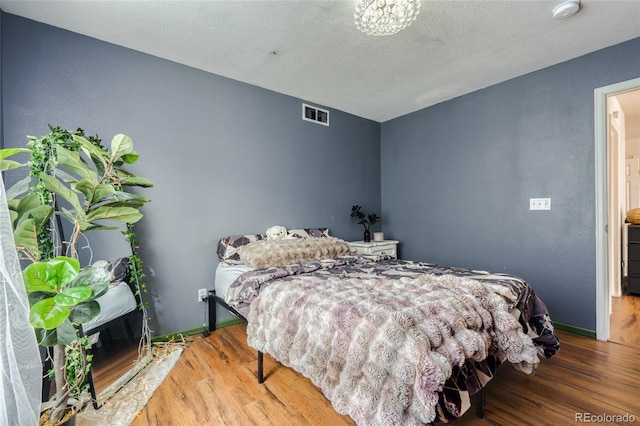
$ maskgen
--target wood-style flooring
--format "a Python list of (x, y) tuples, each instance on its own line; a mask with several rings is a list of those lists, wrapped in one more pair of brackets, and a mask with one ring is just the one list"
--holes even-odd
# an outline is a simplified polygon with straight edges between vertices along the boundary
[[(135, 420), (132, 426), (161, 425), (354, 425), (350, 417), (338, 415), (323, 395), (309, 380), (265, 355), (266, 382), (259, 384), (256, 379), (257, 353), (246, 344), (245, 324), (238, 324), (212, 332), (207, 338), (197, 337), (184, 352), (176, 365)], [(620, 415), (634, 415), (640, 423), (640, 349), (609, 342), (603, 342), (559, 331), (561, 350), (552, 358), (541, 362), (534, 376), (529, 376), (519, 372), (507, 365), (501, 366), (496, 377), (486, 388), (486, 413), (483, 419), (476, 418), (473, 408), (454, 424), (461, 425), (576, 425), (577, 416)]]
[(640, 348), (640, 295), (623, 295), (625, 296), (611, 298), (612, 308), (612, 312), (610, 318), (610, 341)]
[(94, 356), (91, 369), (93, 380), (97, 396), (102, 392), (119, 378), (128, 372), (135, 364), (138, 358), (138, 347), (137, 343), (115, 341), (113, 344), (99, 348), (95, 348), (93, 352)]

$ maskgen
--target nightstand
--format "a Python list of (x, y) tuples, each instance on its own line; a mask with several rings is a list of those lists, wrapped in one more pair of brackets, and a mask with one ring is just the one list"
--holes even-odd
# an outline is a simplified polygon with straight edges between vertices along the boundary
[(389, 255), (393, 257), (393, 258), (397, 258), (397, 245), (400, 241), (390, 240), (386, 240), (382, 241), (373, 241), (369, 242), (359, 241), (354, 241), (347, 243), (352, 247), (360, 254), (366, 254)]
[(627, 252), (628, 264), (628, 283), (629, 293), (634, 294), (640, 294), (640, 225), (632, 224), (628, 226)]

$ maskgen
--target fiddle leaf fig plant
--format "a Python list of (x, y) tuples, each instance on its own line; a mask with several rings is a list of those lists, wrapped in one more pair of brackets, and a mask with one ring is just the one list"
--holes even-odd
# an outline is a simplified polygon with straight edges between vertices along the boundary
[(110, 274), (105, 268), (89, 267), (80, 270), (80, 261), (68, 257), (60, 256), (45, 262), (32, 263), (23, 270), (23, 279), (30, 302), (31, 307), (29, 317), (31, 325), (35, 328), (40, 344), (47, 346), (59, 344), (69, 345), (78, 336), (73, 324), (80, 324), (90, 320), (100, 313), (100, 305), (94, 300), (107, 292), (110, 281)]
[[(153, 187), (153, 182), (129, 172), (122, 166), (135, 163), (140, 156), (133, 148), (131, 137), (121, 134), (117, 135), (112, 139), (109, 151), (103, 148), (98, 140), (86, 138), (81, 130), (74, 133), (62, 131), (58, 128), (52, 128), (52, 133), (40, 139), (31, 137), (26, 150), (13, 148), (0, 150), (0, 171), (13, 170), (29, 164), (31, 172), (29, 177), (18, 182), (7, 191), (9, 207), (17, 248), (23, 257), (35, 262), (43, 256), (42, 243), (43, 237), (37, 233), (45, 228), (54, 213), (72, 223), (73, 231), (67, 243), (68, 254), (73, 258), (78, 258), (78, 240), (84, 232), (91, 230), (119, 230), (118, 224), (132, 224), (138, 222), (143, 216), (139, 209), (150, 200), (130, 191), (132, 187)], [(28, 153), (32, 156), (27, 164), (7, 159), (13, 155)], [(45, 163), (45, 166), (34, 167), (34, 157)], [(66, 201), (66, 206), (54, 203), (56, 197)], [(46, 253), (45, 258), (53, 257), (53, 253)], [(113, 225), (106, 225), (104, 221), (117, 223)], [(52, 134), (59, 138), (51, 142)], [(43, 160), (43, 152), (50, 156)]]
[[(86, 384), (85, 379), (92, 358), (85, 353), (89, 343), (80, 333), (81, 325), (96, 317), (100, 312), (100, 306), (96, 299), (108, 290), (110, 275), (105, 269), (88, 266), (81, 268), (79, 259), (78, 242), (86, 232), (94, 230), (120, 230), (123, 224), (132, 233), (132, 225), (144, 217), (140, 210), (150, 200), (133, 192), (132, 187), (153, 187), (152, 181), (127, 171), (124, 167), (140, 159), (129, 136), (120, 134), (113, 138), (108, 149), (104, 148), (99, 137), (85, 137), (83, 129), (72, 132), (50, 125), (50, 133), (40, 138), (29, 137), (27, 148), (12, 148), (0, 150), (0, 171), (15, 171), (27, 165), (30, 173), (7, 190), (7, 202), (17, 250), (23, 261), (33, 262), (22, 272), (31, 307), (29, 319), (40, 345), (52, 347), (56, 388), (55, 403), (50, 413), (51, 423), (59, 422), (65, 413), (70, 396), (76, 397)], [(66, 239), (56, 238), (64, 218), (71, 226), (71, 235)], [(27, 155), (29, 160), (24, 163), (11, 158)]]
[[(40, 345), (54, 347), (53, 370), (57, 390), (56, 401), (65, 401), (65, 405), (54, 404), (49, 417), (54, 421), (63, 416), (70, 398), (79, 399), (87, 384), (85, 380), (90, 367), (91, 356), (86, 353), (87, 345), (86, 338), (78, 335), (78, 325), (90, 320), (100, 313), (100, 305), (95, 299), (107, 292), (110, 281), (110, 274), (105, 268), (89, 267), (80, 270), (79, 260), (63, 256), (59, 256), (44, 262), (34, 262), (23, 270), (23, 279), (30, 303), (29, 320), (34, 329)], [(66, 374), (54, 374), (57, 370)]]

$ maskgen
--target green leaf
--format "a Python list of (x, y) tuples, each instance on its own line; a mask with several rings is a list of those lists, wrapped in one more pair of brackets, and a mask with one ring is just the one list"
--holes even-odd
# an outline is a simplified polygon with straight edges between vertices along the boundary
[(23, 215), (28, 211), (36, 208), (42, 205), (41, 199), (38, 193), (35, 192), (25, 196), (24, 198), (20, 199), (16, 207), (16, 211), (20, 214)]
[(26, 165), (25, 163), (21, 163), (13, 160), (5, 160), (9, 157), (21, 153), (30, 153), (31, 151), (30, 149), (22, 148), (8, 148), (0, 150), (0, 171), (6, 171), (22, 167)]
[(91, 298), (93, 292), (91, 288), (84, 286), (78, 286), (70, 288), (64, 289), (59, 293), (54, 296), (55, 303), (61, 306), (65, 306), (69, 307), (74, 306), (90, 298)]
[(101, 206), (118, 207), (128, 207), (133, 208), (137, 210), (139, 210), (145, 204), (136, 201), (130, 200), (132, 201), (115, 201), (104, 204)]
[(128, 186), (149, 187), (153, 187), (154, 185), (152, 181), (143, 177), (136, 176), (132, 176), (130, 177), (126, 177), (121, 180), (121, 184), (124, 186)]
[(37, 260), (39, 257), (39, 248), (37, 235), (39, 229), (34, 219), (30, 218), (30, 219), (21, 220), (16, 226), (13, 234), (16, 247), (22, 247), (29, 251)]
[(15, 207), (16, 217), (12, 216), (14, 225), (14, 238), (20, 239), (15, 244), (23, 246), (28, 245), (27, 242), (37, 238), (37, 234), (48, 221), (52, 215), (54, 210), (52, 206), (45, 204), (41, 204), (40, 196), (36, 193), (32, 193), (20, 200)]
[(31, 292), (27, 294), (30, 306), (34, 305), (38, 302), (45, 299), (53, 297), (56, 293), (44, 292)]
[(0, 149), (0, 159), (5, 159), (11, 156), (21, 153), (31, 153), (31, 150), (27, 148), (6, 148), (4, 149)]
[(33, 305), (30, 310), (29, 315), (29, 320), (32, 326), (36, 328), (42, 328), (48, 330), (54, 329), (60, 325), (69, 317), (70, 311), (69, 307), (58, 305), (53, 298), (47, 298)]
[(134, 151), (134, 152), (122, 156), (124, 163), (128, 164), (132, 164), (138, 161), (139, 157), (139, 155), (138, 153)]
[(87, 153), (89, 157), (90, 157), (95, 168), (97, 172), (98, 176), (104, 176), (107, 165), (107, 161), (106, 156), (99, 156), (89, 153)]
[(104, 151), (83, 137), (78, 135), (73, 135), (73, 140), (78, 143), (85, 154), (92, 158), (95, 164), (96, 159), (102, 163), (102, 170), (106, 169), (108, 158), (108, 154)]
[(35, 220), (37, 229), (41, 229), (49, 220), (54, 212), (54, 208), (49, 205), (39, 205), (34, 208), (29, 210), (22, 215), (26, 216)]
[(8, 171), (11, 170), (19, 168), (25, 166), (25, 164), (17, 162), (18, 161), (0, 159), (0, 172)]
[(101, 206), (91, 211), (85, 219), (89, 222), (99, 220), (112, 220), (123, 223), (134, 223), (140, 220), (144, 216), (137, 209), (129, 207), (117, 207)]
[(110, 273), (107, 269), (100, 267), (89, 266), (80, 270), (77, 276), (71, 284), (72, 287), (83, 286), (91, 288), (94, 294), (98, 294), (109, 285), (111, 277)]
[(97, 181), (98, 179), (96, 172), (87, 166), (82, 160), (79, 153), (71, 151), (63, 147), (58, 145), (56, 151), (58, 162), (57, 168), (64, 168), (77, 174), (82, 179)]
[(111, 144), (111, 156), (112, 160), (134, 153), (133, 148), (133, 144), (132, 140), (129, 136), (122, 134), (118, 134), (113, 137)]
[(35, 328), (36, 335), (37, 341), (40, 345), (48, 347), (54, 346), (58, 343), (57, 338), (57, 334), (56, 329), (51, 330), (47, 330), (39, 328)]
[(93, 294), (94, 294), (92, 299), (94, 300), (106, 294), (110, 287), (110, 280), (108, 283), (102, 284), (96, 284), (92, 286)]
[(18, 217), (19, 219), (18, 213), (9, 206), (9, 210), (10, 222), (14, 227), (17, 222)]
[(100, 207), (129, 207), (133, 208), (137, 210), (141, 208), (148, 200), (142, 197), (137, 197), (125, 198), (121, 197), (122, 193), (123, 192), (119, 192), (117, 196), (119, 198), (114, 200), (106, 202), (100, 204)]
[(55, 178), (48, 175), (42, 175), (41, 178), (44, 183), (46, 188), (50, 191), (62, 197), (69, 202), (74, 209), (78, 218), (82, 220), (85, 216), (85, 213), (77, 194), (70, 189), (65, 186)]
[(115, 197), (119, 200), (132, 200), (136, 203), (144, 204), (145, 203), (150, 202), (150, 199), (136, 194), (124, 191), (118, 191), (117, 197)]
[(71, 313), (69, 318), (72, 323), (80, 324), (89, 322), (99, 314), (101, 310), (100, 304), (94, 300), (90, 300), (92, 301), (87, 301), (75, 306), (71, 309)]
[(27, 292), (34, 292), (38, 291), (51, 292), (59, 292), (63, 286), (73, 281), (77, 276), (80, 268), (78, 260), (72, 258), (60, 256), (45, 262), (36, 262), (29, 265), (23, 272), (23, 278)]
[(114, 197), (117, 193), (116, 189), (112, 185), (108, 184), (99, 184), (95, 182), (88, 180), (82, 180), (75, 185), (75, 189), (83, 193), (85, 197), (91, 204), (95, 204)]
[(56, 329), (56, 344), (68, 345), (72, 343), (77, 337), (77, 333), (75, 329), (69, 319), (67, 319), (60, 325)]
[(81, 218), (77, 217), (73, 212), (63, 207), (59, 207), (60, 209), (61, 210), (56, 213), (63, 217), (67, 219), (68, 221), (76, 226), (80, 227), (83, 232), (85, 230), (81, 228), (83, 223), (88, 223), (84, 221), (84, 216)]
[(55, 172), (55, 177), (60, 181), (67, 183), (73, 182), (77, 182), (78, 180), (77, 176), (74, 175), (70, 173), (66, 170), (62, 168), (58, 168)]
[(26, 177), (17, 182), (6, 190), (6, 196), (8, 201), (13, 200), (17, 198), (22, 194), (30, 192), (31, 178), (30, 176), (26, 176)]
[(108, 291), (109, 286), (111, 279), (111, 275), (109, 271), (104, 268), (90, 266), (82, 269), (71, 285), (74, 286), (83, 286), (91, 289), (92, 293), (91, 300), (101, 296)]
[(80, 222), (80, 228), (82, 232), (90, 231), (109, 230), (116, 230), (121, 229), (117, 226), (107, 226), (95, 223), (86, 222), (82, 222), (81, 224)]

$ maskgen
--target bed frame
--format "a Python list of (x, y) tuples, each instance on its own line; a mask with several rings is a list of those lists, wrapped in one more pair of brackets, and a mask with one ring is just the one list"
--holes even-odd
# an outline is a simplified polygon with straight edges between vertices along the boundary
[[(247, 322), (247, 319), (234, 308), (227, 304), (221, 297), (217, 296), (215, 290), (210, 290), (207, 298), (208, 306), (208, 313), (209, 331), (211, 332), (216, 330), (216, 305), (218, 304), (244, 321)], [(259, 383), (263, 383), (265, 379), (263, 369), (263, 352), (258, 351), (258, 355), (257, 378)]]
[[(216, 315), (217, 305), (221, 306), (246, 322), (248, 320), (234, 308), (227, 304), (224, 299), (216, 295), (215, 290), (210, 290), (207, 298), (208, 308), (208, 320), (209, 324), (208, 329), (211, 332), (216, 330)], [(484, 418), (485, 408), (485, 397), (484, 386), (475, 394), (476, 398), (476, 416), (480, 418)], [(257, 376), (258, 382), (262, 384), (265, 379), (264, 373), (263, 352), (258, 351), (257, 364)]]

